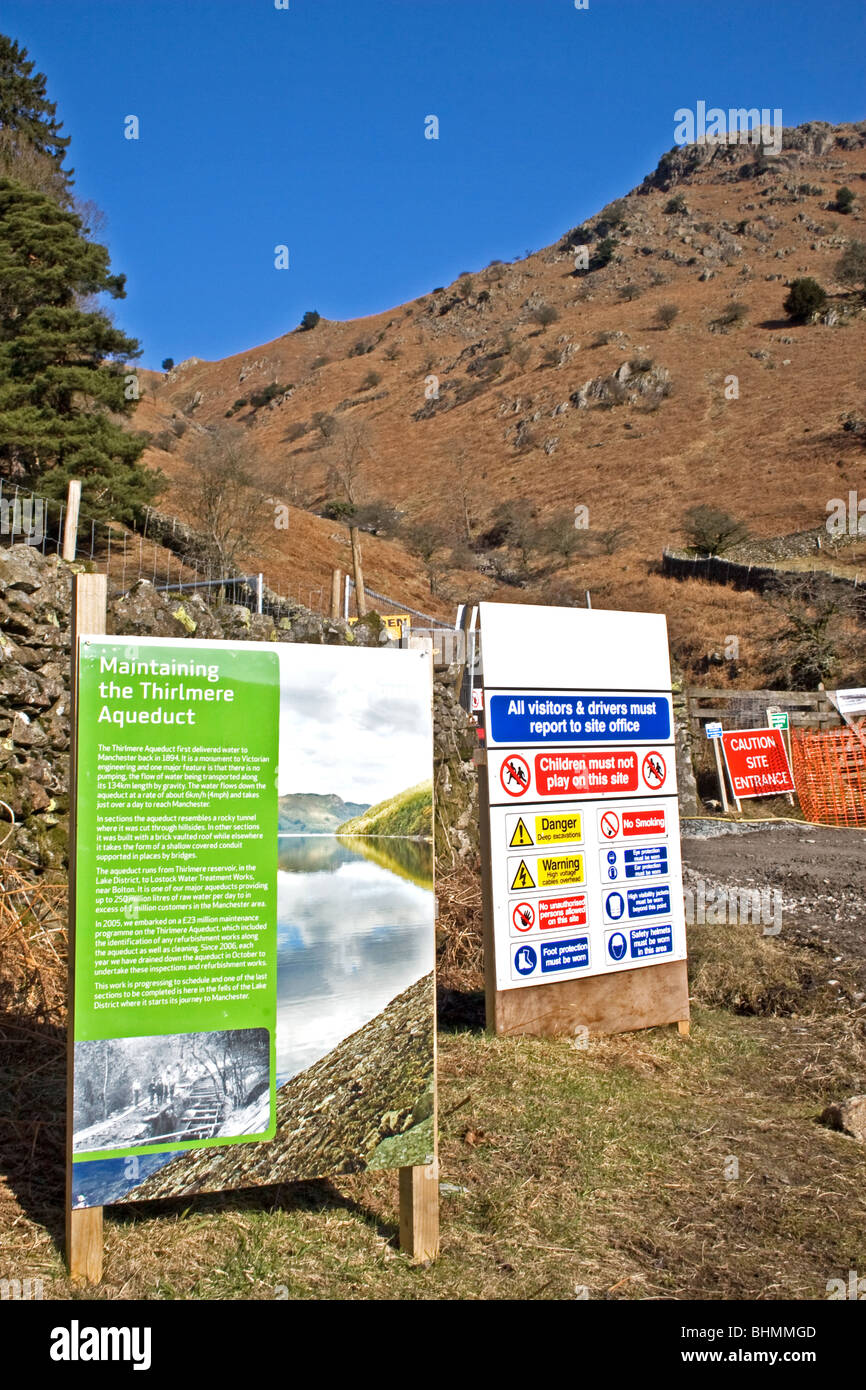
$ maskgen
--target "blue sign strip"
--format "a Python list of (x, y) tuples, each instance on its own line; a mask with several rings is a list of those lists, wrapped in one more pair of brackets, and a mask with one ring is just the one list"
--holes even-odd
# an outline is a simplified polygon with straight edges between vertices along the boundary
[(633, 878), (650, 875), (667, 873), (668, 867), (667, 846), (651, 846), (624, 850), (625, 877)]
[(665, 742), (671, 738), (670, 699), (667, 695), (574, 693), (552, 694), (517, 693), (491, 695), (489, 701), (490, 734), (492, 742), (505, 745), (570, 743), (591, 744), (645, 742)]
[(660, 925), (633, 929), (630, 931), (631, 945), (631, 959), (638, 959), (659, 954), (671, 953), (673, 948), (672, 931), (672, 925)]
[(587, 936), (577, 938), (541, 943), (541, 969), (544, 974), (589, 966), (589, 944)]
[(661, 885), (657, 887), (646, 887), (627, 890), (628, 910), (628, 918), (665, 914), (670, 913), (670, 890), (668, 885)]

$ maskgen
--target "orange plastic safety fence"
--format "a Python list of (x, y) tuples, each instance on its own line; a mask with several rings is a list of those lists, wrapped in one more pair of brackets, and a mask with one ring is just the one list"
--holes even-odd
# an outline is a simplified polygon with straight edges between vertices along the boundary
[(866, 726), (862, 722), (858, 731), (848, 727), (824, 731), (792, 730), (793, 773), (801, 806), (808, 820), (853, 827), (866, 827)]

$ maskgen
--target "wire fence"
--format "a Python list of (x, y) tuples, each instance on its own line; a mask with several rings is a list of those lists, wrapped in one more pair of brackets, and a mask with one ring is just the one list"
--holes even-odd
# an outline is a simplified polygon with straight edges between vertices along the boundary
[[(199, 534), (178, 518), (145, 506), (142, 526), (122, 525), (79, 514), (76, 533), (76, 559), (88, 562), (103, 572), (124, 593), (142, 578), (164, 593), (197, 594), (210, 604), (237, 603), (279, 621), (300, 607), (320, 616), (331, 616), (331, 582), (318, 585), (301, 580), (291, 585), (269, 584), (262, 573), (247, 575), (222, 561)], [(67, 505), (0, 479), (0, 546), (27, 544), (45, 555), (63, 553)], [(451, 625), (371, 589), (364, 590), (376, 603), (377, 611), (408, 614), (430, 629), (448, 629)], [(346, 575), (342, 617), (349, 617), (355, 587)]]

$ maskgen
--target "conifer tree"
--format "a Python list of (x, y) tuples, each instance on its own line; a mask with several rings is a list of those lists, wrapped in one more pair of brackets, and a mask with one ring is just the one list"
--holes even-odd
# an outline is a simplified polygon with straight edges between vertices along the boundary
[(61, 498), (71, 477), (83, 479), (88, 514), (128, 518), (158, 490), (159, 477), (138, 463), (146, 440), (123, 429), (118, 418), (134, 411), (138, 393), (135, 375), (128, 364), (141, 354), (138, 343), (115, 327), (104, 311), (86, 311), (80, 304), (100, 292), (123, 298), (125, 276), (110, 274), (108, 250), (84, 236), (81, 219), (49, 197), (10, 179), (0, 177), (0, 475), (17, 480), (50, 497)]
[(56, 105), (48, 100), (44, 73), (33, 73), (34, 63), (27, 57), (27, 50), (5, 34), (0, 34), (0, 174), (7, 174), (42, 192), (50, 193), (65, 204), (69, 203), (73, 171), (62, 168), (69, 139), (61, 134), (63, 124), (57, 120)]

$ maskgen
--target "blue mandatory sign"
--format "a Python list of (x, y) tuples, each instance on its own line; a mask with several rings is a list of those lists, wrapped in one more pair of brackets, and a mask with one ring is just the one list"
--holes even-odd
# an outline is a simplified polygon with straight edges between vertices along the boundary
[(612, 892), (607, 895), (605, 901), (605, 913), (610, 920), (616, 921), (623, 917), (625, 909), (625, 903), (622, 894), (618, 892)]
[(571, 693), (536, 693), (497, 694), (489, 698), (490, 740), (496, 744), (601, 743), (667, 742), (671, 736), (670, 696), (665, 695)]
[(628, 945), (625, 935), (621, 932), (617, 932), (610, 935), (607, 944), (608, 955), (615, 961), (620, 961), (624, 959), (627, 953)]
[(533, 948), (527, 945), (521, 945), (516, 951), (514, 957), (514, 964), (519, 974), (524, 975), (530, 974), (535, 970), (537, 963), (537, 958), (536, 953)]
[(589, 966), (589, 943), (586, 936), (578, 938), (541, 943), (541, 969), (543, 973), (569, 970)]
[(633, 929), (630, 933), (632, 958), (638, 959), (659, 954), (671, 953), (673, 948), (672, 925), (659, 925)]
[(624, 893), (617, 890), (604, 894), (604, 909), (605, 917), (608, 922), (618, 922), (624, 918), (635, 919), (644, 917), (669, 914), (671, 910), (670, 889), (668, 883), (655, 886), (628, 888)]
[(671, 910), (670, 901), (670, 890), (668, 885), (631, 889), (627, 892), (628, 907), (628, 914), (630, 918), (665, 914), (669, 914)]

